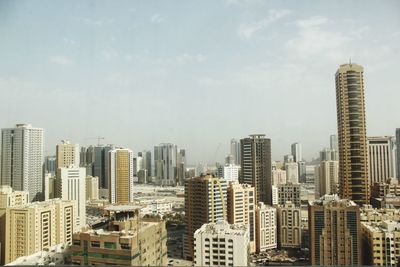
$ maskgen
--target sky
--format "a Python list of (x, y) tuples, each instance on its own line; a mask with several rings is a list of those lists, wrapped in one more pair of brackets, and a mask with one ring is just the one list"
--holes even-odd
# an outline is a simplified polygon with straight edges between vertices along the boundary
[(12, 127), (17, 123), (28, 123), (45, 129), (45, 154), (55, 154), (55, 145), (64, 139), (83, 145), (97, 144), (96, 136), (106, 137), (102, 142), (131, 148), (135, 152), (150, 150), (159, 143), (173, 143), (187, 150), (188, 163), (223, 161), (229, 150), (230, 138), (240, 139), (254, 133), (263, 133), (272, 140), (272, 155), (274, 160), (282, 160), (284, 155), (290, 153), (290, 145), (295, 142), (303, 144), (303, 158), (310, 160), (317, 157), (320, 150), (329, 145), (329, 135), (337, 132), (335, 86), (334, 75), (340, 65), (350, 61), (364, 66), (367, 136), (394, 135), (395, 127), (400, 127), (400, 1), (363, 0), (357, 1), (287, 1), (259, 0), (159, 1), (65, 1), (21, 1), (1, 0), (0, 5), (0, 128)]

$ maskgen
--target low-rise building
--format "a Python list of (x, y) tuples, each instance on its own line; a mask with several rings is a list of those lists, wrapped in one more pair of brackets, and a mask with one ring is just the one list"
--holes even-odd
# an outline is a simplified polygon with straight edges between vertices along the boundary
[(370, 205), (363, 205), (363, 206), (360, 210), (360, 221), (363, 222), (380, 222), (388, 220), (396, 221), (400, 221), (400, 211), (399, 209), (391, 208), (386, 208), (376, 209), (374, 208)]

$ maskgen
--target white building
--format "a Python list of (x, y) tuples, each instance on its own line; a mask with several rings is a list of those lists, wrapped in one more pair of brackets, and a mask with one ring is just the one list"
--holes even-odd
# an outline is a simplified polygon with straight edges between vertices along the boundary
[(394, 178), (396, 176), (395, 155), (396, 150), (395, 139), (394, 137), (386, 136), (382, 136), (380, 137), (368, 137), (368, 144), (369, 176), (369, 183), (371, 184), (385, 182), (390, 178)]
[(294, 162), (287, 162), (289, 163), (285, 163), (286, 177), (287, 182), (298, 183), (299, 181), (299, 170), (298, 163)]
[(285, 184), (287, 179), (286, 176), (286, 172), (285, 170), (277, 169), (273, 169), (272, 172), (272, 185), (275, 186), (279, 185), (280, 184)]
[(226, 164), (224, 167), (224, 177), (227, 182), (234, 181), (238, 181), (239, 177), (240, 167), (239, 165), (230, 164)]
[(276, 186), (272, 186), (272, 205), (278, 205), (279, 199), (278, 191), (278, 187)]
[(44, 200), (43, 183), (43, 169), (44, 157), (43, 152), (44, 134), (44, 130), (40, 128), (34, 128), (29, 124), (17, 124), (15, 128), (10, 128), (2, 129), (1, 160), (0, 168), (1, 172), (1, 180), (0, 184), (10, 186), (15, 190), (29, 192), (29, 202)]
[(224, 221), (219, 221), (221, 222), (205, 224), (199, 229), (194, 232), (194, 250), (195, 248), (194, 263), (195, 266), (248, 266), (249, 248), (249, 236), (248, 229), (242, 224), (229, 224)]
[(277, 248), (277, 231), (276, 227), (277, 227), (276, 223), (277, 219), (276, 212), (276, 208), (268, 206), (261, 202), (259, 202), (256, 209), (256, 249), (257, 253), (258, 253)]
[(338, 182), (339, 162), (337, 161), (330, 160), (326, 161), (321, 161), (319, 169), (319, 194), (322, 196), (326, 194), (337, 194)]
[(63, 200), (72, 200), (76, 201), (77, 206), (76, 221), (76, 226), (80, 229), (86, 226), (86, 168), (82, 168), (70, 166), (72, 167), (67, 167), (58, 168), (57, 172), (56, 185), (56, 198), (60, 198)]
[(302, 145), (299, 143), (295, 143), (291, 145), (291, 153), (295, 162), (299, 162), (302, 161)]

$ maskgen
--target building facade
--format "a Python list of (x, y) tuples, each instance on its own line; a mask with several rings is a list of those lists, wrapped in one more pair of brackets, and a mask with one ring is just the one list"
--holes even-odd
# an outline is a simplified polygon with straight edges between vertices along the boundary
[(276, 222), (277, 222), (276, 208), (272, 207), (273, 206), (268, 206), (261, 202), (259, 202), (256, 208), (256, 221), (255, 225), (256, 233), (256, 252), (258, 253), (277, 248), (277, 226)]
[(99, 181), (98, 177), (86, 176), (86, 199), (87, 201), (94, 200), (98, 200), (99, 198)]
[(289, 201), (294, 204), (294, 205), (299, 207), (301, 204), (301, 187), (299, 183), (293, 183), (287, 182), (289, 183), (279, 185), (277, 186), (278, 190), (278, 205), (285, 205), (285, 203)]
[(233, 159), (233, 164), (237, 165), (241, 164), (241, 152), (240, 141), (238, 141), (235, 139), (231, 139), (230, 144), (230, 155), (232, 155)]
[(302, 161), (302, 145), (299, 143), (295, 143), (291, 145), (291, 155), (293, 156), (294, 162), (298, 162)]
[(301, 216), (301, 208), (296, 206), (290, 202), (286, 202), (285, 205), (277, 206), (277, 214), (278, 220), (277, 218), (278, 240), (278, 244), (280, 248), (301, 248), (302, 241)]
[(272, 185), (275, 186), (279, 185), (280, 184), (285, 184), (287, 180), (286, 177), (286, 172), (285, 170), (277, 169), (273, 169), (272, 172)]
[(223, 173), (225, 174), (223, 176), (227, 182), (236, 181), (238, 181), (239, 180), (240, 166), (241, 165), (225, 164)]
[(337, 194), (338, 183), (338, 179), (339, 163), (338, 161), (326, 160), (328, 161), (321, 161), (319, 169), (319, 192), (321, 196), (325, 195), (326, 194)]
[(129, 149), (117, 148), (109, 152), (109, 162), (108, 167), (109, 173), (108, 175), (110, 180), (109, 183), (109, 199), (110, 203), (128, 203), (132, 202), (134, 197), (134, 193), (133, 189), (134, 185), (133, 179), (134, 175), (134, 156), (133, 151)]
[(285, 163), (286, 176), (287, 182), (295, 183), (299, 183), (299, 167), (298, 163), (294, 162), (287, 162), (289, 163)]
[(165, 143), (154, 147), (154, 163), (156, 183), (159, 185), (168, 186), (175, 186), (177, 183), (177, 146), (169, 143)]
[(369, 184), (385, 182), (390, 178), (395, 178), (396, 173), (395, 158), (395, 151), (396, 153), (395, 145), (395, 141), (393, 137), (387, 136), (383, 136), (379, 137), (368, 137), (368, 146), (369, 180)]
[(79, 167), (80, 161), (80, 154), (79, 145), (77, 144), (73, 144), (66, 140), (62, 140), (62, 144), (58, 144), (56, 147), (56, 167), (57, 169), (63, 167), (68, 167), (70, 166)]

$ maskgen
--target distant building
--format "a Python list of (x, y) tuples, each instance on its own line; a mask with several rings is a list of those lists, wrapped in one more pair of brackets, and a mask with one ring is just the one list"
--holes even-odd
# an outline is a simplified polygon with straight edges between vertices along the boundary
[(250, 253), (248, 228), (242, 224), (229, 224), (224, 221), (219, 221), (221, 222), (205, 224), (194, 233), (194, 239), (195, 253), (194, 266), (248, 266), (249, 264), (248, 260)]
[(184, 185), (184, 183), (186, 179), (186, 150), (184, 149), (179, 149), (177, 153), (177, 181), (179, 184), (180, 185)]
[(306, 162), (302, 161), (297, 162), (298, 164), (298, 168), (299, 174), (298, 172), (299, 182), (302, 183), (306, 183)]
[(223, 173), (225, 174), (223, 176), (227, 182), (234, 181), (238, 181), (239, 179), (240, 165), (226, 164), (225, 164)]
[(395, 157), (395, 141), (393, 137), (385, 136), (379, 137), (368, 137), (368, 150), (369, 182), (371, 185), (375, 183), (386, 182), (389, 178), (393, 178), (396, 176)]
[(309, 219), (308, 223), (310, 247), (310, 265), (361, 265), (362, 254), (361, 239), (360, 208), (352, 201), (348, 200), (339, 199), (337, 195), (326, 195), (318, 200), (309, 202), (308, 211)]
[(277, 222), (276, 208), (268, 206), (261, 202), (259, 202), (256, 208), (256, 222), (255, 226), (256, 230), (256, 249), (257, 253), (258, 253), (277, 248), (277, 226), (276, 222)]
[(299, 183), (299, 168), (298, 163), (294, 162), (287, 162), (289, 163), (285, 163), (286, 176), (287, 182), (295, 183)]
[(374, 208), (370, 205), (363, 205), (363, 206), (360, 210), (360, 218), (361, 222), (382, 222), (387, 220), (396, 221), (400, 221), (400, 209), (392, 208), (394, 207), (388, 208), (382, 208), (378, 209)]
[(86, 199), (87, 201), (94, 200), (98, 200), (99, 198), (99, 181), (98, 177), (87, 176), (86, 179)]
[(285, 184), (287, 180), (286, 175), (286, 171), (284, 170), (278, 169), (274, 169), (276, 170), (272, 170), (272, 185), (275, 186), (279, 185), (280, 184)]
[(291, 145), (291, 155), (293, 156), (294, 162), (298, 162), (302, 161), (302, 145), (299, 143), (295, 143)]
[(134, 185), (133, 179), (134, 165), (133, 161), (134, 155), (132, 150), (128, 149), (120, 148), (109, 151), (109, 161), (108, 165), (109, 173), (108, 175), (110, 179), (109, 186), (109, 199), (110, 203), (128, 203), (132, 202), (134, 197), (134, 193), (133, 189)]
[(400, 179), (400, 128), (396, 128), (396, 134), (395, 132), (396, 138), (396, 157), (397, 173), (397, 178)]
[[(333, 150), (338, 151), (338, 138), (336, 134), (332, 134), (334, 135), (330, 135), (330, 149)], [(337, 159), (330, 159), (333, 160), (339, 160)]]
[(273, 206), (278, 205), (279, 201), (278, 199), (279, 199), (278, 187), (274, 186), (272, 186), (272, 204)]
[(330, 160), (328, 161), (321, 161), (319, 169), (319, 192), (321, 196), (325, 195), (326, 194), (337, 194), (338, 182), (338, 174), (339, 162)]
[(284, 163), (287, 164), (285, 163), (290, 163), (294, 162), (294, 156), (290, 154), (291, 155), (285, 155), (284, 158)]
[(63, 167), (71, 167), (69, 166), (79, 167), (80, 161), (80, 154), (79, 145), (77, 144), (73, 144), (66, 140), (62, 140), (62, 144), (58, 144), (56, 147), (56, 159), (57, 169)]
[(302, 234), (301, 223), (301, 208), (296, 206), (290, 202), (286, 202), (285, 205), (279, 206), (277, 208), (277, 214), (278, 218), (277, 222), (278, 236), (278, 243), (280, 248), (301, 248), (302, 241), (301, 238)]
[(45, 165), (44, 167), (45, 173), (49, 173), (54, 176), (55, 176), (56, 170), (56, 157), (54, 156), (46, 156), (45, 159)]
[(177, 146), (169, 143), (164, 143), (154, 147), (154, 160), (155, 170), (156, 184), (166, 186), (175, 186), (177, 183)]
[(323, 161), (331, 161), (329, 160), (337, 161), (339, 160), (338, 151), (336, 150), (326, 148), (321, 151), (320, 152), (320, 160)]
[(231, 164), (239, 165), (241, 162), (241, 152), (240, 141), (238, 141), (235, 139), (231, 139), (230, 144), (230, 155), (232, 155), (233, 159), (233, 163)]
[(285, 203), (289, 201), (294, 204), (294, 205), (299, 207), (301, 204), (301, 187), (299, 183), (293, 183), (287, 182), (289, 183), (279, 185), (277, 186), (278, 190), (278, 204), (281, 205), (285, 205)]

